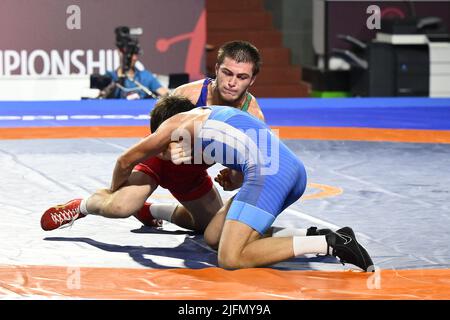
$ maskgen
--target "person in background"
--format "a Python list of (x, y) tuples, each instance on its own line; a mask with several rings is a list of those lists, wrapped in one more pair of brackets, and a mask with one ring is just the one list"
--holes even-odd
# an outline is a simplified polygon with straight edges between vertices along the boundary
[(119, 52), (120, 60), (120, 67), (116, 70), (107, 72), (106, 76), (112, 79), (112, 83), (100, 92), (100, 97), (104, 98), (127, 99), (131, 100), (136, 99), (163, 97), (169, 95), (169, 89), (162, 85), (151, 71), (142, 68), (138, 68), (137, 64), (141, 51), (138, 40), (130, 35), (130, 29), (127, 27), (119, 27), (115, 29), (116, 37), (116, 45)]

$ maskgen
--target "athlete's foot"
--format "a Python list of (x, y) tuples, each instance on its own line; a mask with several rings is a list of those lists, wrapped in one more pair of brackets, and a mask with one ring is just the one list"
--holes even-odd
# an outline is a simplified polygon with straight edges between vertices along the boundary
[(59, 205), (52, 207), (45, 211), (41, 218), (41, 228), (46, 231), (48, 231), (72, 225), (75, 220), (85, 217), (85, 215), (80, 212), (80, 204), (82, 199), (75, 199), (70, 201), (63, 205)]
[(155, 219), (151, 214), (150, 208), (151, 204), (151, 203), (146, 202), (145, 201), (144, 206), (133, 216), (146, 226), (151, 227), (161, 227), (162, 225), (162, 220), (158, 219)]
[(326, 235), (326, 240), (329, 246), (332, 250), (331, 254), (336, 257), (340, 259), (341, 263), (349, 263), (359, 267), (360, 268), (365, 271), (373, 271), (373, 264), (372, 260), (366, 250), (357, 242), (356, 237), (353, 231), (350, 227), (345, 227), (340, 229), (335, 232), (331, 232)]

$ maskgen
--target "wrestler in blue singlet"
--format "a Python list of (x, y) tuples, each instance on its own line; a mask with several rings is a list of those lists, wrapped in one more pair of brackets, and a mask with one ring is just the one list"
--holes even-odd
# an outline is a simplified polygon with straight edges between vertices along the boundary
[[(200, 94), (195, 106), (200, 107), (205, 106), (207, 105), (208, 89), (209, 84), (214, 80), (211, 78), (205, 78), (203, 82)], [(247, 91), (246, 96), (246, 97), (243, 103), (239, 108), (243, 111), (248, 112), (249, 107), (252, 99), (252, 97)]]
[(203, 82), (200, 94), (197, 102), (196, 105), (198, 107), (206, 106), (207, 104), (208, 86), (213, 80), (214, 79), (209, 78), (205, 78)]
[(246, 224), (262, 234), (267, 230), (282, 211), (300, 198), (306, 189), (306, 171), (303, 164), (291, 150), (273, 134), (266, 124), (245, 112), (234, 108), (222, 106), (212, 106), (204, 107), (212, 110), (208, 118), (202, 127), (197, 137), (197, 145), (201, 145), (204, 161), (220, 163), (229, 168), (243, 172), (244, 181), (242, 186), (236, 195), (227, 215), (227, 219), (236, 220)]

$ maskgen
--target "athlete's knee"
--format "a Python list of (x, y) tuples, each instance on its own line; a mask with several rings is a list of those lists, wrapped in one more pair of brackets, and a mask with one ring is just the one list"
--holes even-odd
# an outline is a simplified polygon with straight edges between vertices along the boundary
[(239, 258), (225, 253), (221, 250), (219, 250), (218, 257), (218, 263), (219, 267), (226, 269), (240, 269)]
[(225, 242), (220, 245), (218, 252), (218, 263), (221, 268), (228, 269), (240, 269), (245, 268), (252, 267), (252, 265), (248, 263), (244, 253), (245, 249), (245, 246), (241, 248), (242, 247), (237, 247), (232, 244)]
[(227, 269), (235, 269), (252, 268), (258, 266), (258, 256), (255, 256), (255, 250), (251, 248), (253, 242), (260, 238), (260, 235), (251, 234), (246, 243), (241, 246), (231, 241), (226, 241), (226, 240), (221, 243), (218, 252), (218, 263), (220, 267)]
[(246, 265), (242, 258), (240, 254), (236, 253), (233, 253), (226, 250), (219, 250), (218, 255), (218, 263), (219, 267), (226, 269), (238, 269), (247, 268), (251, 266)]

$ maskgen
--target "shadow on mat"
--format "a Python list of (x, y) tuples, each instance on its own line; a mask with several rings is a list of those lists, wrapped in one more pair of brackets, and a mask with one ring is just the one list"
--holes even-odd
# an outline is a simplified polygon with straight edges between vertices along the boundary
[(137, 234), (170, 234), (177, 235), (184, 234), (190, 236), (198, 236), (202, 235), (202, 233), (194, 231), (184, 230), (167, 230), (160, 228), (149, 227), (145, 226), (142, 226), (138, 229), (134, 229), (129, 231)]
[[(311, 263), (319, 263), (324, 264), (324, 269), (326, 269), (326, 265), (341, 265), (339, 261), (335, 257), (329, 256), (315, 256), (311, 257), (298, 257), (287, 260), (271, 266), (269, 267), (278, 270), (314, 270), (318, 268), (312, 267)], [(186, 230), (167, 230), (160, 228), (147, 227), (142, 225), (139, 229), (130, 230), (132, 233), (143, 234), (185, 234), (194, 238), (190, 239), (195, 242), (197, 245), (207, 247), (206, 243), (203, 240), (202, 232), (198, 232)], [(217, 256), (214, 262), (214, 266), (217, 266)], [(212, 251), (208, 246), (207, 250)]]
[[(109, 252), (126, 253), (136, 262), (145, 267), (155, 269), (167, 269), (184, 268), (199, 269), (218, 266), (217, 261), (217, 253), (206, 245), (203, 240), (203, 236), (198, 235), (196, 236), (187, 236), (182, 244), (176, 247), (168, 247), (164, 248), (158, 247), (131, 246), (111, 244), (100, 242), (89, 238), (79, 237), (70, 238), (68, 237), (47, 237), (43, 240), (50, 241), (83, 242), (99, 249)], [(319, 256), (317, 257), (299, 257), (279, 263), (270, 267), (279, 270), (312, 270), (317, 269), (311, 267), (310, 263), (339, 264), (336, 258), (330, 257)], [(159, 264), (148, 257), (150, 255), (184, 260), (183, 265), (176, 267)], [(182, 231), (171, 231), (157, 230), (145, 227), (137, 230), (144, 229), (144, 233), (158, 233), (162, 231), (167, 234), (185, 234), (188, 232)]]
[[(145, 267), (156, 269), (164, 269), (185, 268), (198, 269), (217, 266), (217, 254), (212, 250), (203, 246), (196, 237), (186, 237), (185, 241), (176, 247), (163, 248), (159, 247), (127, 246), (104, 243), (89, 238), (81, 237), (76, 237), (72, 238), (66, 237), (47, 237), (43, 240), (50, 241), (56, 241), (79, 242), (85, 243), (102, 250), (109, 252), (126, 253), (135, 261)], [(153, 261), (148, 255), (158, 256), (184, 260), (184, 265), (179, 267), (161, 265)]]

